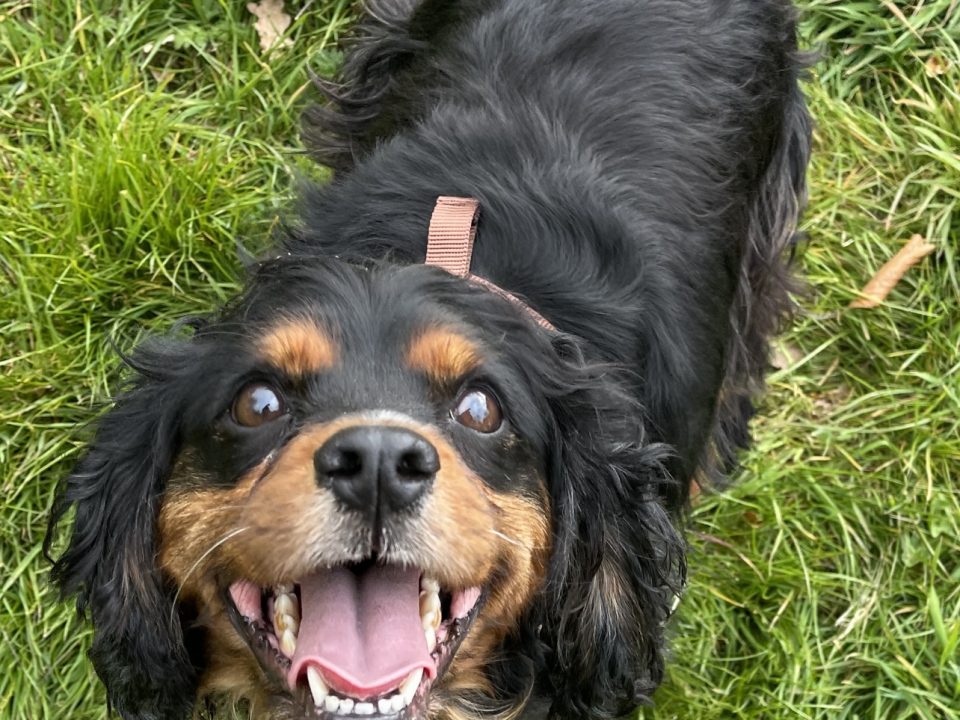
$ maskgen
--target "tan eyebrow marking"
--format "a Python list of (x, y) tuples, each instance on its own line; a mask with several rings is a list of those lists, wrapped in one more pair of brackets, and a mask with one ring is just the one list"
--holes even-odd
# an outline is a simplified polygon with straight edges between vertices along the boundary
[(425, 372), (431, 379), (438, 383), (453, 382), (461, 378), (480, 363), (481, 357), (479, 350), (471, 340), (447, 328), (431, 328), (422, 332), (413, 339), (407, 352), (406, 361), (410, 368)]
[(258, 340), (257, 347), (263, 358), (290, 376), (301, 377), (328, 369), (337, 363), (340, 350), (328, 333), (315, 322), (304, 319), (291, 319), (269, 329), (263, 337)]

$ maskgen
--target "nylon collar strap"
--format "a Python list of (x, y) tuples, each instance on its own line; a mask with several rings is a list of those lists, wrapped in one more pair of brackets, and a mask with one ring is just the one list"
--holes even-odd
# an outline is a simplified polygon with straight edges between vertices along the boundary
[(464, 278), (471, 282), (499, 295), (523, 310), (540, 326), (550, 330), (556, 329), (550, 322), (528, 305), (512, 294), (489, 281), (469, 272), (479, 213), (479, 202), (473, 198), (439, 196), (431, 216), (427, 241), (426, 264), (442, 268), (453, 275)]

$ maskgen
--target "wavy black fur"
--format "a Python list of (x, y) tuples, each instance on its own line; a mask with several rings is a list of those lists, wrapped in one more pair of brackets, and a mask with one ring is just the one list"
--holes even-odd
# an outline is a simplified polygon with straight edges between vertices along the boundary
[(139, 376), (100, 423), (94, 441), (71, 475), (63, 482), (51, 516), (44, 552), (48, 552), (58, 523), (72, 506), (76, 508), (70, 544), (54, 565), (52, 576), (64, 595), (75, 594), (80, 615), (89, 610), (96, 631), (90, 653), (95, 668), (107, 686), (109, 702), (122, 716), (153, 720), (186, 716), (192, 707), (197, 675), (181, 631), (181, 615), (190, 609), (174, 610), (173, 593), (156, 567), (154, 528), (165, 482), (178, 449), (181, 402), (170, 393), (187, 357), (147, 346), (130, 363)]
[[(305, 189), (299, 215), (276, 258), (256, 266), (243, 296), (201, 326), (195, 339), (146, 347), (134, 356), (139, 378), (103, 421), (88, 455), (65, 483), (51, 525), (76, 506), (70, 545), (54, 566), (57, 581), (91, 610), (96, 631), (92, 658), (114, 704), (125, 718), (183, 718), (193, 702), (202, 656), (191, 648), (201, 641), (170, 618), (171, 592), (153, 565), (153, 523), (164, 484), (183, 438), (203, 430), (195, 392), (237, 352), (229, 340), (257, 319), (317, 301), (344, 318), (370, 307), (408, 308), (411, 315), (428, 303), (499, 343), (526, 381), (544, 424), (531, 432), (542, 439), (553, 513), (554, 550), (542, 593), (488, 668), (497, 694), (446, 698), (480, 714), (508, 714), (529, 697), (528, 711), (560, 718), (615, 717), (646, 701), (663, 677), (663, 626), (685, 570), (677, 524), (692, 480), (720, 476), (749, 439), (747, 423), (767, 365), (768, 340), (791, 311), (788, 259), (802, 202), (811, 125), (797, 84), (801, 66), (792, 7), (778, 0), (377, 0), (371, 1), (338, 83), (319, 83), (330, 104), (309, 110), (304, 132), (315, 156), (338, 171), (331, 185)], [(550, 337), (501, 298), (422, 266), (428, 222), (437, 195), (473, 196), (482, 208), (472, 271), (523, 297), (561, 331)]]

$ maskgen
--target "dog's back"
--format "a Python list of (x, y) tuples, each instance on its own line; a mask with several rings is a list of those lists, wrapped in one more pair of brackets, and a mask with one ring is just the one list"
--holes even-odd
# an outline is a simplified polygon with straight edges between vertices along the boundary
[(311, 193), (304, 205), (304, 224), (289, 242), (296, 250), (362, 258), (387, 254), (405, 261), (422, 262), (430, 207), (440, 193), (477, 197), (483, 209), (473, 264), (475, 272), (524, 297), (562, 330), (585, 339), (605, 358), (637, 370), (637, 390), (661, 439), (673, 446), (677, 456), (671, 468), (684, 488), (669, 501), (682, 503), (690, 479), (723, 473), (748, 438), (747, 425), (767, 361), (767, 340), (790, 311), (787, 260), (803, 195), (810, 125), (797, 85), (800, 70), (792, 7), (781, 0), (512, 0), (457, 2), (431, 0), (421, 3), (376, 1), (344, 68), (341, 85), (325, 87), (334, 103), (308, 112), (306, 135), (317, 158), (338, 170), (339, 181)]

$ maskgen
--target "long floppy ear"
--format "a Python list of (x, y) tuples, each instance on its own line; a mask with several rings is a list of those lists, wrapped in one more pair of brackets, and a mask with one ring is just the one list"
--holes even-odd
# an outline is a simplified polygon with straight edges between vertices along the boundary
[(155, 525), (160, 497), (177, 450), (179, 429), (179, 407), (169, 383), (175, 373), (169, 352), (141, 350), (133, 363), (139, 376), (99, 423), (94, 441), (72, 473), (61, 483), (48, 528), (44, 550), (49, 550), (59, 523), (71, 507), (76, 508), (67, 549), (54, 561), (52, 575), (64, 596), (76, 594), (79, 614), (89, 610), (95, 630), (90, 655), (97, 672), (107, 689), (109, 702), (126, 719), (184, 718), (190, 713), (196, 690), (196, 675), (184, 644), (181, 622), (173, 609), (173, 595), (156, 565)]
[(642, 412), (629, 387), (630, 378), (615, 368), (588, 365), (574, 347), (565, 362), (570, 374), (562, 393), (551, 399), (557, 428), (550, 477), (554, 527), (554, 548), (543, 603), (541, 638), (549, 645), (548, 663), (553, 693), (552, 718), (609, 718), (623, 716), (647, 701), (663, 676), (663, 626), (684, 580), (685, 568), (682, 538), (660, 500), (665, 483), (671, 483), (663, 465), (669, 450), (646, 440)]

